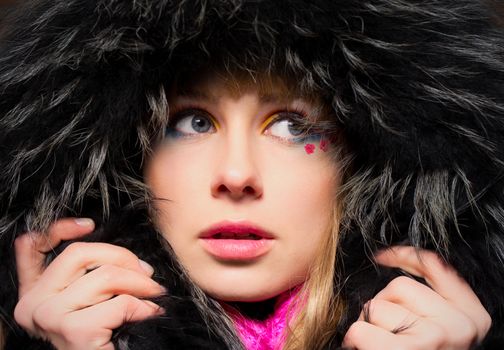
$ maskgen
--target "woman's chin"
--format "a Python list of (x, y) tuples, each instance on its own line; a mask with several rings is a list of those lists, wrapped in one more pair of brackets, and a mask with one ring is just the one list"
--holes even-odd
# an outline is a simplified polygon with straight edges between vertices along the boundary
[[(188, 268), (188, 273), (193, 282), (203, 290), (206, 294), (219, 301), (232, 302), (257, 302), (267, 300), (275, 297), (283, 293), (304, 282), (307, 271), (303, 269), (282, 268), (281, 264), (264, 264), (232, 265), (216, 264), (211, 261), (203, 268)], [(300, 277), (292, 279), (292, 275)]]
[(286, 284), (279, 284), (275, 285), (266, 282), (250, 281), (251, 280), (241, 283), (233, 283), (199, 284), (205, 293), (214, 299), (226, 302), (258, 302), (267, 300), (275, 297), (292, 288), (296, 285)]

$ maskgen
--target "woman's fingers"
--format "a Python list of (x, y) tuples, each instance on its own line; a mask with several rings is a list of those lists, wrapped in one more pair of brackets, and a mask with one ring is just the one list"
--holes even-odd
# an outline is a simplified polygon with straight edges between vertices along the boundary
[(66, 218), (57, 221), (51, 226), (46, 234), (34, 233), (27, 233), (17, 238), (15, 242), (15, 248), (16, 262), (19, 285), (19, 292), (20, 298), (28, 290), (30, 290), (32, 286), (38, 279), (44, 270), (44, 264), (46, 253), (50, 251), (64, 240), (74, 239), (91, 233), (94, 229), (94, 223), (91, 219), (81, 218)]
[(446, 264), (434, 253), (407, 247), (393, 247), (376, 255), (376, 261), (383, 265), (398, 268), (425, 279), (429, 287), (411, 278), (402, 276), (393, 280), (366, 305), (357, 322), (352, 325), (345, 337), (343, 345), (365, 350), (388, 348), (415, 349), (470, 349), (476, 340), (482, 340), (488, 331), (491, 323), (490, 317), (471, 288), (457, 273), (454, 269)]
[(50, 226), (46, 236), (42, 235), (38, 241), (37, 239), (37, 250), (43, 253), (48, 253), (63, 241), (74, 239), (87, 235), (94, 230), (94, 223), (92, 219), (86, 218), (64, 218), (57, 221)]
[(151, 279), (154, 269), (127, 249), (106, 243), (72, 243), (46, 267), (45, 262), (46, 254), (63, 241), (78, 238), (91, 232), (94, 228), (94, 223), (88, 219), (70, 219), (60, 220), (52, 225), (46, 234), (31, 233), (19, 237), (15, 243), (16, 258), (19, 280), (20, 299), (14, 311), (15, 320), (28, 332), (48, 340), (59, 349), (85, 350), (114, 350), (111, 342), (112, 330), (127, 322), (133, 322), (161, 314), (162, 310), (152, 302), (139, 299), (159, 296), (165, 292), (164, 288)]
[(148, 276), (152, 275), (153, 271), (152, 267), (140, 259), (128, 249), (110, 244), (106, 243), (87, 243), (77, 242), (70, 245), (59, 255), (54, 260), (47, 268), (42, 277), (41, 275), (39, 285), (43, 292), (47, 293), (56, 292), (65, 288), (79, 278), (83, 276), (90, 271), (104, 265), (114, 265), (140, 273)]
[(59, 293), (56, 303), (65, 305), (72, 310), (77, 310), (85, 308), (89, 306), (103, 302), (111, 298), (115, 295), (128, 294), (142, 298), (149, 298), (158, 296), (165, 293), (165, 289), (153, 280), (144, 274), (113, 265), (103, 265), (80, 278)]
[(458, 349), (463, 349), (477, 340), (477, 329), (474, 321), (430, 288), (410, 278), (402, 276), (393, 280), (371, 300), (369, 310), (369, 318), (371, 323), (391, 331), (404, 330), (399, 333), (426, 338), (430, 335), (420, 331), (417, 324), (421, 323), (424, 329), (425, 323), (443, 330), (445, 343)]
[[(125, 312), (134, 305), (145, 306), (137, 302), (138, 298), (157, 297), (165, 292), (161, 286), (143, 274), (115, 266), (105, 265), (87, 274), (60, 292), (38, 303), (33, 309), (33, 329), (43, 328), (45, 332), (50, 331), (56, 333), (65, 325), (64, 319), (70, 317), (79, 317), (88, 313), (80, 313), (86, 310), (94, 310), (94, 306), (103, 304), (110, 308), (115, 307), (117, 312), (122, 311), (118, 314), (111, 314), (103, 313), (98, 321), (88, 325), (93, 329), (98, 329), (107, 325), (116, 323), (121, 318), (123, 323), (129, 320)], [(160, 308), (149, 302), (150, 308)], [(108, 302), (112, 297), (115, 302), (110, 304)], [(114, 295), (123, 295), (118, 300)], [(142, 313), (137, 317), (141, 317)]]
[(92, 349), (109, 350), (115, 349), (110, 341), (112, 334), (112, 330), (117, 328), (126, 322), (135, 322), (163, 314), (164, 310), (157, 305), (149, 301), (139, 299), (132, 296), (124, 294), (98, 304), (83, 309), (78, 311), (61, 314), (57, 322), (47, 322), (46, 316), (42, 313), (35, 315), (35, 322), (41, 333), (48, 334), (53, 334), (52, 341), (57, 348), (61, 349), (84, 350)]
[(427, 349), (431, 350), (444, 349), (466, 349), (469, 347), (456, 347), (449, 345), (445, 347), (446, 343), (445, 338), (445, 331), (437, 324), (418, 318), (418, 321), (413, 324), (408, 330), (395, 334), (390, 332), (385, 329), (370, 323), (361, 321), (354, 322), (345, 336), (342, 346), (362, 350), (402, 349)]
[(347, 332), (342, 343), (342, 347), (361, 350), (365, 350), (392, 349), (391, 345), (396, 344), (396, 342), (393, 334), (384, 329), (363, 321), (358, 321), (353, 323)]
[(424, 278), (429, 285), (438, 293), (455, 304), (462, 306), (471, 305), (474, 303), (479, 303), (479, 300), (467, 283), (462, 279), (452, 267), (443, 262), (439, 256), (433, 252), (422, 250), (419, 251), (412, 247), (394, 247), (382, 251), (375, 256), (375, 260), (382, 265), (392, 267), (398, 267), (414, 275)]
[[(471, 288), (457, 273), (453, 268), (443, 262), (438, 255), (432, 252), (421, 250), (419, 251), (412, 247), (393, 247), (379, 253), (376, 257), (377, 262), (386, 266), (397, 267), (426, 280), (433, 290), (429, 297), (423, 299), (417, 295), (416, 299), (405, 293), (415, 288), (409, 288), (411, 279), (406, 278), (405, 282), (398, 286), (406, 290), (389, 293), (400, 297), (413, 307), (419, 307), (430, 315), (439, 314), (447, 320), (450, 315), (454, 321), (460, 321), (461, 326), (467, 325), (463, 317), (454, 312), (442, 313), (447, 310), (446, 306), (450, 306), (467, 316), (473, 323), (476, 328), (478, 342), (482, 340), (487, 333), (491, 325), (491, 318)], [(418, 287), (427, 295), (429, 295), (428, 287)]]
[(359, 318), (359, 321), (364, 321), (384, 329), (393, 334), (401, 332), (401, 331), (411, 327), (419, 320), (419, 316), (414, 313), (410, 310), (398, 304), (380, 299), (371, 299), (364, 307)]
[(444, 298), (429, 287), (410, 278), (405, 276), (400, 276), (391, 281), (388, 285), (375, 296), (372, 300), (386, 300), (396, 304), (404, 306), (416, 314), (422, 317), (432, 317), (438, 315), (450, 315), (455, 312), (457, 317), (462, 312), (456, 312), (454, 307)]
[[(151, 289), (152, 295), (160, 294), (161, 287), (149, 278), (153, 272), (152, 268), (127, 249), (109, 244), (103, 243), (79, 243), (71, 244), (53, 261), (36, 281), (31, 289), (27, 290), (21, 297), (14, 311), (14, 316), (18, 323), (28, 330), (35, 330), (32, 316), (35, 310), (51, 298), (65, 293), (66, 288), (81, 278), (90, 281), (90, 277), (86, 276), (88, 271), (103, 265), (116, 266), (126, 270), (130, 270), (136, 273), (136, 279), (133, 284), (127, 279), (133, 275), (123, 272), (114, 274), (106, 273), (107, 269), (101, 269), (103, 279), (98, 283), (92, 283), (82, 291), (87, 291), (94, 286), (98, 287), (94, 291), (98, 293), (99, 287), (103, 288), (101, 294), (107, 294), (104, 290), (112, 288), (110, 282), (121, 283), (121, 292), (134, 294), (141, 289)], [(63, 307), (73, 311), (75, 306), (58, 303)], [(74, 301), (91, 304), (90, 301), (83, 300), (79, 301), (79, 294)], [(108, 276), (109, 284), (102, 284), (106, 278), (104, 276)], [(116, 267), (108, 267), (109, 271)], [(144, 276), (142, 280), (138, 275)], [(97, 273), (91, 276), (96, 277)]]
[[(155, 316), (164, 314), (164, 310), (156, 304), (147, 300), (143, 300), (127, 294), (123, 294), (101, 303), (89, 307), (73, 313), (68, 319), (68, 323), (64, 323), (63, 329), (67, 331), (72, 329), (72, 324), (76, 326), (77, 330), (79, 329), (79, 320), (88, 320), (100, 328), (113, 330), (128, 322), (137, 322)], [(68, 335), (73, 335), (76, 333), (69, 331)], [(103, 317), (103, 315), (110, 315), (113, 317)], [(82, 322), (80, 325), (82, 327)]]

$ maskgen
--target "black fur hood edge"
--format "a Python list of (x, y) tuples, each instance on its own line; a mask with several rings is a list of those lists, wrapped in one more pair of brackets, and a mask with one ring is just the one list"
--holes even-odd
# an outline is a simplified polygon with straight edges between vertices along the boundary
[[(164, 88), (179, 72), (197, 70), (212, 61), (249, 71), (267, 65), (273, 71), (300, 77), (300, 85), (318, 92), (334, 107), (335, 123), (343, 132), (353, 159), (350, 174), (344, 185), (345, 197), (341, 248), (343, 273), (336, 282), (345, 281), (342, 292), (349, 305), (348, 318), (334, 336), (341, 336), (363, 302), (392, 277), (373, 268), (368, 257), (374, 250), (397, 243), (438, 250), (472, 286), (494, 319), (494, 339), (502, 337), (504, 278), (504, 54), (504, 33), (496, 16), (498, 1), (441, 0), (437, 1), (390, 0), (338, 1), (191, 1), (41, 0), (25, 2), (6, 19), (0, 41), (0, 280), (15, 280), (11, 250), (14, 237), (27, 229), (42, 230), (56, 218), (69, 215), (90, 216), (119, 224), (125, 208), (142, 217), (143, 232), (154, 232), (144, 214), (147, 193), (141, 181), (141, 163), (157, 130), (164, 128), (166, 105)], [(196, 316), (190, 339), (206, 339), (194, 347), (213, 348), (209, 343), (219, 343), (222, 348), (240, 348), (233, 336), (217, 327), (217, 320), (202, 320), (213, 305), (194, 306), (194, 292), (176, 265), (169, 254), (162, 259), (145, 257), (187, 288), (171, 287), (182, 306), (180, 319)], [(161, 347), (183, 348), (183, 342), (164, 343), (175, 331), (176, 316), (160, 319), (156, 330), (174, 329), (149, 337)], [(141, 256), (151, 251), (152, 243), (133, 244), (129, 236), (114, 237), (106, 224), (96, 237), (128, 246)], [(10, 283), (0, 286), (1, 307), (8, 324), (16, 294)], [(118, 337), (118, 344), (128, 343), (131, 348), (143, 348), (141, 333), (134, 333), (135, 326)]]

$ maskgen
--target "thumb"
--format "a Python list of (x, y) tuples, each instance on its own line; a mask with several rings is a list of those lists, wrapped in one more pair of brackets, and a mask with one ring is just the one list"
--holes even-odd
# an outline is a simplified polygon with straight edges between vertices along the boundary
[(16, 260), (16, 265), (19, 284), (19, 297), (22, 297), (27, 290), (36, 282), (44, 270), (44, 263), (46, 254), (56, 247), (63, 241), (78, 238), (86, 235), (92, 232), (95, 226), (93, 220), (85, 218), (65, 218), (59, 220), (52, 224), (46, 234), (42, 234), (37, 232), (29, 232), (22, 235), (16, 239), (14, 244)]

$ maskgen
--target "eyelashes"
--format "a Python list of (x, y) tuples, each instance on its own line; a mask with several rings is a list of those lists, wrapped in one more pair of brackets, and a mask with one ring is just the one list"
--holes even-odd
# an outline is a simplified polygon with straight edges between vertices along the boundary
[[(274, 138), (282, 142), (290, 144), (298, 144), (308, 142), (315, 142), (321, 139), (327, 129), (323, 123), (315, 122), (303, 111), (290, 109), (273, 113), (263, 121), (260, 127), (261, 134)], [(165, 135), (170, 138), (189, 138), (202, 136), (215, 133), (219, 130), (220, 126), (218, 122), (212, 115), (202, 108), (194, 107), (189, 107), (175, 112), (170, 118), (169, 122)]]
[(204, 134), (215, 133), (218, 129), (218, 122), (207, 112), (202, 109), (196, 108), (187, 108), (175, 113), (170, 119), (165, 134), (168, 137), (178, 138), (196, 136), (199, 134)]
[(262, 131), (263, 134), (279, 139), (282, 141), (295, 144), (303, 143), (320, 139), (322, 134), (313, 122), (309, 121), (305, 115), (298, 112), (287, 111), (283, 111), (274, 114), (268, 118), (263, 124)]

